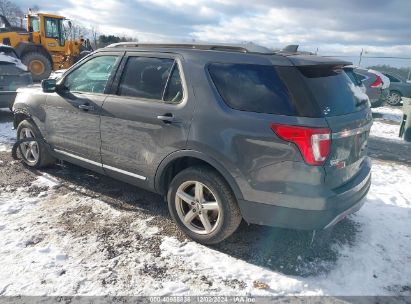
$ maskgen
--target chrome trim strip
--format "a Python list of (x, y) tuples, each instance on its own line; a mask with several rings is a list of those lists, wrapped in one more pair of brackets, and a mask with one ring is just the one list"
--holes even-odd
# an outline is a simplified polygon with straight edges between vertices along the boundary
[(102, 166), (102, 164), (98, 162), (92, 161), (88, 159), (72, 154), (61, 150), (55, 149), (54, 150), (55, 152), (71, 157), (82, 161), (85, 162), (98, 166)]
[(147, 178), (143, 176), (133, 173), (120, 169), (97, 162), (78, 156), (61, 150), (55, 149), (54, 150), (55, 152), (74, 158), (82, 161), (85, 162), (92, 164), (96, 166), (100, 166), (104, 169), (108, 169), (114, 171), (133, 177), (143, 180), (146, 180)]
[(332, 133), (332, 139), (336, 139), (349, 137), (352, 136), (357, 135), (366, 131), (369, 131), (372, 125), (372, 122), (369, 123), (359, 128), (341, 131), (340, 132)]
[(114, 171), (127, 175), (143, 180), (146, 180), (147, 178), (143, 176), (133, 173), (120, 169), (110, 166), (102, 164), (102, 165), (104, 169), (108, 169)]

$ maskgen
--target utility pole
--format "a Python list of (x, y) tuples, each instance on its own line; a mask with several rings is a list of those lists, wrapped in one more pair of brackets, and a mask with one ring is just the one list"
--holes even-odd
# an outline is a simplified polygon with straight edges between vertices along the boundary
[(361, 65), (362, 58), (364, 50), (362, 47), (360, 55), (359, 60), (358, 66), (362, 66)]

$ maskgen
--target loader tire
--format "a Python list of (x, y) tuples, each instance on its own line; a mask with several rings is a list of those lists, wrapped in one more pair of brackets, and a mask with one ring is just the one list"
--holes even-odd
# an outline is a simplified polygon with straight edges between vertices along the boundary
[(27, 66), (32, 75), (33, 81), (37, 82), (48, 78), (50, 75), (52, 71), (52, 64), (50, 61), (44, 54), (36, 52), (32, 52), (25, 54), (22, 58), (22, 62)]

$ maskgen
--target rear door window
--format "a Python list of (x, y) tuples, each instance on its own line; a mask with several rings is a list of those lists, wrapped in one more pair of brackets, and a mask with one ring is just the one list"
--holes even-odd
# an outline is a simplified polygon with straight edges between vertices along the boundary
[(282, 81), (273, 66), (242, 64), (226, 64), (214, 63), (207, 66), (212, 80), (224, 102), (230, 107), (237, 110), (262, 113), (286, 115), (296, 115), (296, 111), (290, 98), (287, 88)]
[(178, 66), (174, 59), (164, 58), (140, 57), (129, 57), (125, 66), (118, 89), (118, 95), (123, 96), (142, 98), (147, 99), (160, 100), (172, 103), (176, 103), (182, 100), (183, 92), (181, 78)]

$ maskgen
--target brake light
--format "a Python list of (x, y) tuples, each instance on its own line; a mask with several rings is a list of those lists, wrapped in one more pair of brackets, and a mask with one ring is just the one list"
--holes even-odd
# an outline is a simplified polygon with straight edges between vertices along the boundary
[(297, 145), (305, 161), (310, 165), (323, 165), (329, 154), (331, 142), (331, 131), (327, 128), (317, 128), (294, 126), (279, 124), (272, 124), (271, 128), (277, 136), (286, 141), (291, 142)]
[(376, 75), (377, 78), (376, 79), (370, 86), (372, 88), (381, 88), (383, 84), (383, 82), (380, 76)]

